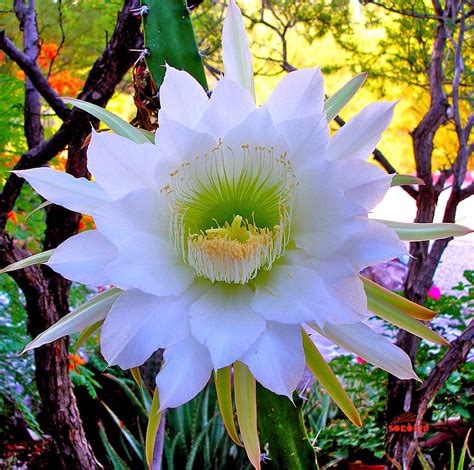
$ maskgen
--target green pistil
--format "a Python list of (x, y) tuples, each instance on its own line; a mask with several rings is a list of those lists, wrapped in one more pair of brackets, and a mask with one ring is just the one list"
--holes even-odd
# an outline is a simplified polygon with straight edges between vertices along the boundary
[(251, 233), (247, 228), (245, 222), (243, 225), (243, 219), (240, 215), (236, 215), (230, 225), (228, 222), (225, 222), (224, 227), (215, 228), (206, 230), (206, 234), (220, 237), (238, 241), (244, 243), (250, 239)]

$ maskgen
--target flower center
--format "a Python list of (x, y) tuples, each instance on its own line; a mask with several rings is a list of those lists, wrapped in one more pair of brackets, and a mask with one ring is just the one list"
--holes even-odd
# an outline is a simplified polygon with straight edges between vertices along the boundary
[(171, 216), (170, 234), (178, 253), (183, 257), (184, 261), (194, 268), (198, 275), (212, 280), (243, 284), (255, 277), (260, 269), (270, 269), (274, 261), (283, 254), (289, 238), (295, 178), (291, 166), (285, 155), (274, 157), (272, 149), (261, 147), (251, 149), (246, 144), (236, 151), (221, 144), (209, 153), (195, 158), (192, 162), (182, 164), (180, 169), (172, 173), (170, 183), (161, 191), (169, 201)]

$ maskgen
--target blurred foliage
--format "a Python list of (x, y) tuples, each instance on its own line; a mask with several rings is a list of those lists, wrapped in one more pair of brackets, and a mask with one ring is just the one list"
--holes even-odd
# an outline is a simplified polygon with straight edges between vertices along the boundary
[(39, 426), (35, 417), (38, 411), (39, 399), (34, 380), (34, 365), (32, 355), (18, 355), (27, 343), (26, 324), (26, 314), (23, 304), (24, 300), (15, 282), (8, 276), (0, 276), (0, 371), (0, 407), (2, 411), (0, 415), (0, 435), (5, 439), (10, 435), (9, 431), (13, 420), (18, 422), (18, 418), (23, 419), (30, 429), (39, 432)]

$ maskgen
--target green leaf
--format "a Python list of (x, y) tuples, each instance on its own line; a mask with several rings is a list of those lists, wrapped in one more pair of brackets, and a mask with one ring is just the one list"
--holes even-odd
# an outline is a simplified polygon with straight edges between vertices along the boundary
[(39, 253), (33, 255), (11, 264), (0, 270), (0, 274), (1, 274), (21, 269), (38, 264), (42, 264), (47, 262), (54, 252), (54, 248), (53, 250), (49, 250)]
[(148, 6), (149, 10), (143, 17), (144, 37), (147, 53), (145, 60), (158, 91), (163, 81), (165, 73), (165, 64), (168, 64), (180, 70), (184, 70), (191, 75), (207, 90), (207, 81), (189, 13), (185, 0), (141, 0), (142, 6)]
[(73, 355), (76, 355), (79, 349), (85, 342), (89, 338), (102, 326), (104, 320), (100, 320), (83, 330), (77, 339), (74, 346)]
[(303, 400), (295, 393), (293, 397), (294, 405), (287, 397), (273, 393), (257, 383), (258, 428), (262, 447), (268, 455), (264, 468), (270, 470), (304, 469), (309, 470), (318, 468), (316, 462), (316, 455), (307, 435), (302, 412), (302, 406)]
[(467, 432), (463, 446), (459, 462), (458, 463), (457, 470), (462, 470), (464, 469), (464, 465), (466, 453), (468, 449), (470, 435), (472, 428)]
[(64, 336), (76, 333), (105, 318), (113, 304), (122, 292), (119, 288), (113, 288), (99, 294), (85, 302), (75, 310), (62, 318), (48, 329), (39, 335), (31, 342), (26, 346), (22, 353), (38, 347), (56, 340)]
[(355, 76), (338, 91), (332, 96), (325, 101), (324, 106), (324, 110), (328, 122), (332, 121), (335, 117), (342, 109), (352, 98), (362, 85), (366, 79), (367, 73), (362, 73)]
[(230, 437), (237, 445), (242, 446), (242, 444), (239, 439), (237, 433), (234, 420), (234, 412), (232, 403), (231, 382), (231, 367), (229, 366), (218, 370), (215, 374), (215, 385), (219, 407), (225, 427)]
[(409, 175), (399, 174), (395, 174), (392, 178), (391, 185), (392, 187), (396, 186), (407, 185), (425, 185), (425, 183), (422, 179), (415, 176)]
[(252, 464), (256, 469), (260, 470), (260, 448), (257, 427), (256, 382), (246, 365), (240, 362), (234, 363), (234, 389), (237, 415), (240, 431), (246, 452), (249, 459)]
[(392, 324), (409, 332), (423, 339), (442, 345), (450, 345), (444, 338), (424, 324), (408, 315), (403, 311), (392, 305), (380, 301), (373, 297), (368, 296), (368, 310), (376, 314), (376, 315)]
[(143, 458), (142, 457), (141, 447), (139, 442), (137, 440), (132, 434), (123, 424), (116, 414), (110, 409), (107, 404), (101, 401), (102, 404), (105, 408), (111, 417), (114, 422), (120, 430), (126, 441), (130, 446), (139, 459)]
[(463, 236), (473, 232), (473, 230), (467, 227), (461, 225), (450, 223), (407, 223), (375, 219), (378, 222), (383, 224), (395, 231), (400, 239), (406, 241), (424, 241), (455, 237)]
[(427, 308), (417, 304), (388, 290), (363, 276), (359, 276), (363, 283), (365, 292), (369, 301), (376, 301), (384, 305), (388, 308), (395, 308), (414, 318), (427, 321), (433, 319), (437, 314), (437, 313)]
[(115, 133), (121, 136), (129, 139), (139, 144), (148, 143), (149, 139), (139, 130), (118, 116), (103, 108), (94, 104), (73, 98), (65, 98), (64, 101), (71, 104), (80, 109), (87, 112), (103, 122)]
[(153, 455), (156, 437), (158, 430), (162, 414), (159, 410), (160, 406), (159, 401), (159, 395), (158, 390), (156, 387), (155, 389), (150, 410), (148, 424), (146, 432), (146, 441), (145, 448), (146, 460), (148, 464), (150, 470), (152, 470)]
[(316, 378), (343, 412), (356, 426), (361, 427), (362, 425), (359, 415), (354, 405), (332, 370), (326, 362), (314, 343), (306, 332), (302, 330), (303, 345), (307, 366)]

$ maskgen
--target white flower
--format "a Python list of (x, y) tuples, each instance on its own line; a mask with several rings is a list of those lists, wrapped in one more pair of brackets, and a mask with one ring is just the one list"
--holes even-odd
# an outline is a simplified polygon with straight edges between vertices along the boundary
[(407, 250), (392, 230), (366, 217), (390, 187), (391, 177), (367, 160), (393, 115), (394, 102), (379, 102), (368, 106), (330, 139), (325, 113), (323, 79), (319, 69), (301, 69), (284, 77), (264, 104), (257, 107), (251, 94), (236, 79), (248, 86), (249, 80), (240, 80), (225, 22), (223, 39), (225, 68), (233, 71), (219, 80), (210, 99), (194, 77), (168, 66), (160, 92), (161, 106), (155, 143), (138, 144), (112, 133), (94, 133), (88, 149), (88, 164), (94, 183), (46, 168), (18, 171), (47, 200), (93, 217), (97, 228), (72, 237), (59, 246), (46, 264), (68, 279), (93, 286), (111, 284), (123, 290), (108, 313), (101, 331), (101, 350), (108, 363), (126, 369), (141, 365), (157, 348), (166, 348), (164, 368), (157, 378), (161, 407), (176, 407), (193, 398), (206, 384), (212, 372), (239, 360), (248, 365), (255, 378), (272, 392), (291, 396), (301, 378), (305, 364), (301, 336), (302, 323), (315, 323), (323, 335), (402, 378), (416, 377), (405, 353), (360, 323), (367, 317), (367, 300), (358, 272), (369, 265), (405, 254)]
[[(141, 365), (157, 348), (165, 348), (164, 365), (157, 379), (161, 408), (176, 407), (193, 398), (206, 385), (212, 372), (239, 362), (246, 364), (256, 380), (273, 392), (291, 397), (303, 374), (306, 360), (302, 340), (302, 326), (308, 327), (359, 356), (403, 379), (416, 378), (407, 354), (363, 323), (368, 314), (367, 297), (358, 272), (367, 266), (406, 254), (406, 248), (392, 229), (367, 217), (389, 188), (392, 178), (367, 160), (392, 118), (395, 102), (377, 102), (366, 107), (330, 138), (324, 107), (323, 79), (319, 69), (303, 69), (285, 75), (263, 106), (256, 106), (253, 94), (252, 62), (238, 7), (231, 2), (223, 36), (225, 74), (216, 85), (210, 100), (197, 81), (185, 72), (168, 67), (160, 93), (161, 107), (155, 143), (138, 144), (112, 133), (94, 133), (88, 151), (88, 167), (95, 181), (91, 182), (45, 168), (17, 172), (50, 202), (93, 216), (97, 228), (72, 237), (59, 246), (46, 264), (68, 279), (94, 286), (112, 284), (121, 290), (108, 299), (107, 308), (88, 307), (87, 325), (105, 317), (101, 332), (101, 350), (108, 363), (127, 369)], [(33, 341), (31, 348), (86, 327), (81, 321), (68, 330)]]

